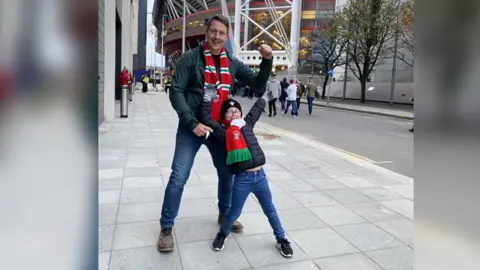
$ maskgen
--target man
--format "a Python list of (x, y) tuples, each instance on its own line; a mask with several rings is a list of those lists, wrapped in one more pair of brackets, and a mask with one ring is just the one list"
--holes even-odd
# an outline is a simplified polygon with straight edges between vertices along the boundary
[[(225, 145), (220, 142), (213, 136), (205, 137), (212, 129), (198, 121), (195, 116), (200, 105), (205, 91), (216, 91), (217, 95), (212, 101), (212, 118), (219, 118), (221, 103), (228, 98), (229, 90), (236, 79), (240, 80), (249, 84), (251, 89), (264, 90), (272, 68), (272, 48), (264, 43), (258, 47), (262, 60), (260, 67), (260, 72), (256, 75), (245, 65), (237, 59), (227, 54), (223, 48), (228, 36), (229, 20), (221, 15), (215, 15), (207, 22), (206, 41), (198, 47), (186, 52), (177, 63), (169, 96), (172, 105), (179, 117), (179, 126), (177, 130), (175, 150), (169, 181), (166, 187), (160, 222), (161, 228), (157, 248), (161, 252), (173, 251), (174, 247), (172, 230), (179, 208), (184, 187), (189, 176), (196, 155), (201, 145), (205, 143), (210, 153), (219, 178), (218, 187), (218, 206), (219, 212), (218, 223), (222, 222), (231, 205), (233, 178), (228, 172), (226, 161), (227, 155)], [(235, 221), (232, 226), (232, 231), (239, 232), (244, 228), (240, 222)]]
[(306, 85), (307, 97), (308, 107), (309, 115), (312, 115), (313, 100), (314, 100), (316, 92), (316, 85), (314, 82), (312, 77), (310, 77), (307, 86)]
[(289, 85), (288, 81), (287, 83), (287, 78), (284, 77), (282, 82), (281, 83), (282, 91), (280, 96), (279, 99), (281, 103), (281, 107), (283, 111), (285, 108), (285, 102), (288, 95), (287, 93), (287, 89)]
[(129, 79), (129, 101), (132, 101), (133, 99), (133, 91), (134, 79), (132, 75), (131, 71), (128, 71)]
[(144, 76), (143, 74), (141, 78), (142, 86), (142, 92), (145, 93), (149, 90), (148, 89), (149, 77), (144, 74)]
[(269, 110), (269, 117), (272, 117), (272, 111), (274, 112), (273, 116), (276, 116), (277, 114), (276, 106), (276, 102), (280, 95), (281, 91), (282, 91), (280, 82), (277, 79), (275, 74), (271, 74), (271, 79), (267, 82), (266, 91), (266, 92), (269, 96), (270, 101), (268, 102)]
[(290, 84), (287, 89), (287, 97), (286, 99), (287, 103), (285, 107), (284, 114), (285, 115), (286, 115), (290, 106), (291, 104), (292, 106), (291, 114), (294, 118), (295, 117), (298, 115), (297, 108), (297, 104), (296, 100), (297, 98), (297, 94), (299, 87), (292, 78), (289, 82)]
[(169, 76), (166, 76), (165, 78), (164, 87), (165, 93), (168, 94), (168, 93), (171, 88), (171, 80)]
[(303, 95), (305, 91), (305, 87), (302, 83), (300, 79), (299, 81), (298, 79), (297, 84), (299, 91), (297, 93), (297, 100), (296, 98), (297, 105), (296, 110), (297, 108), (297, 117), (298, 115), (298, 111), (300, 108), (301, 101), (300, 103), (301, 98)]

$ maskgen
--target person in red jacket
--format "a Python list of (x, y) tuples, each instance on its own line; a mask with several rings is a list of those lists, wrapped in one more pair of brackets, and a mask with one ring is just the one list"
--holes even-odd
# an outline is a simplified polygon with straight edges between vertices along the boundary
[(119, 83), (120, 81), (121, 86), (128, 86), (129, 84), (130, 76), (128, 75), (128, 71), (126, 67), (124, 67), (124, 68), (120, 74), (119, 79)]

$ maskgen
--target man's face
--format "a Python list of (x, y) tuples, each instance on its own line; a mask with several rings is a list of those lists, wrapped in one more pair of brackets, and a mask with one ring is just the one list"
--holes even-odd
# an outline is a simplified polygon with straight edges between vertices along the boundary
[(228, 121), (228, 120), (239, 119), (242, 117), (241, 111), (234, 107), (232, 107), (228, 109), (225, 114), (224, 119)]
[(228, 36), (228, 30), (226, 26), (222, 23), (214, 19), (211, 23), (209, 28), (206, 33), (207, 42), (209, 47), (210, 51), (214, 52), (218, 52), (219, 51), (223, 48)]

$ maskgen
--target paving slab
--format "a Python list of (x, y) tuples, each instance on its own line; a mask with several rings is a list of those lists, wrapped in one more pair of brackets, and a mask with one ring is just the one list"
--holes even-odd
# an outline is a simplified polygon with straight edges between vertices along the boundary
[(99, 269), (240, 269), (285, 270), (289, 269), (356, 270), (411, 269), (413, 252), (413, 179), (393, 172), (350, 154), (338, 150), (322, 143), (262, 122), (257, 123), (255, 130), (267, 159), (265, 169), (276, 209), (294, 249), (294, 258), (284, 259), (275, 247), (275, 239), (270, 225), (254, 195), (250, 195), (239, 219), (245, 227), (243, 233), (230, 235), (224, 251), (214, 252), (210, 247), (219, 227), (218, 222), (217, 192), (218, 178), (207, 148), (202, 146), (197, 156), (184, 192), (174, 231), (175, 252), (161, 254), (155, 249), (160, 229), (159, 222), (165, 191), (170, 174), (178, 119), (165, 94), (152, 92), (147, 95), (137, 92), (129, 107), (129, 119), (116, 118), (100, 125), (99, 156)]

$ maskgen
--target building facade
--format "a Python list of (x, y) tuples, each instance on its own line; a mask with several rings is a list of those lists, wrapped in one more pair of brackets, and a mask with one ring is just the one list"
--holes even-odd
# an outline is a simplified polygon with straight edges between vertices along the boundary
[[(99, 72), (98, 77), (99, 99), (99, 123), (106, 121), (111, 121), (115, 116), (115, 100), (120, 99), (120, 86), (117, 78), (124, 66), (131, 70), (145, 63), (145, 58), (146, 34), (142, 25), (146, 20), (146, 4), (147, 0), (98, 0), (99, 9), (98, 20), (98, 33), (99, 37), (98, 42), (98, 58)], [(144, 17), (144, 22), (139, 21), (139, 17)]]
[[(298, 61), (290, 64), (296, 65), (298, 69), (290, 73), (286, 66), (278, 65), (274, 67), (281, 75), (294, 74), (302, 75), (302, 80), (306, 80), (311, 74), (317, 75), (319, 85), (322, 77), (321, 68), (311, 64), (317, 56), (312, 54), (312, 35), (315, 25), (323, 26), (322, 19), (326, 18), (346, 4), (348, 0), (302, 0), (300, 12), (300, 26), (298, 38)], [(411, 103), (414, 88), (413, 69), (400, 61), (396, 61), (396, 72), (395, 81), (392, 85), (393, 56), (376, 66), (367, 85), (373, 90), (367, 92), (367, 100), (388, 102), (390, 98), (391, 87), (395, 88), (394, 98), (395, 102), (406, 103)], [(160, 33), (164, 17), (165, 19), (164, 53), (167, 65), (173, 65), (182, 56), (183, 6), (182, 1), (155, 0), (153, 14), (153, 23)], [(222, 1), (209, 0), (186, 0), (186, 22), (185, 26), (186, 50), (196, 47), (204, 40), (207, 20), (215, 14), (227, 14), (221, 6)], [(333, 76), (336, 80), (330, 87), (330, 96), (342, 98), (345, 92), (347, 99), (358, 99), (360, 95), (360, 85), (351, 70), (347, 70), (346, 79), (344, 66), (335, 68)], [(264, 27), (272, 23), (272, 15), (267, 11), (257, 9), (266, 6), (266, 0), (251, 0), (249, 4), (248, 16), (254, 20), (259, 26)], [(248, 23), (245, 28), (245, 19), (242, 15), (240, 30), (240, 47), (262, 30), (253, 23)], [(273, 50), (285, 50), (269, 35), (263, 34), (257, 37), (256, 41), (265, 42), (272, 46)], [(292, 13), (288, 13), (281, 21), (288, 40), (290, 40), (292, 21)], [(234, 24), (235, 6), (235, 0), (223, 1), (226, 5), (231, 24)], [(276, 7), (290, 5), (284, 0), (273, 0)], [(279, 37), (274, 26), (267, 31), (274, 36)], [(282, 10), (277, 9), (277, 15), (283, 15)], [(246, 50), (253, 50), (252, 45), (248, 45)], [(344, 85), (343, 80), (349, 81)], [(158, 40), (157, 44), (161, 44), (161, 40)], [(156, 51), (160, 53), (159, 46)]]
[(137, 54), (134, 54), (134, 69), (146, 69), (146, 56), (147, 34), (147, 16), (148, 0), (138, 0), (138, 27), (137, 50)]
[[(156, 0), (153, 12), (153, 23), (160, 32), (162, 28), (162, 22), (161, 18), (165, 17), (164, 53), (168, 62), (174, 63), (181, 55), (183, 23), (182, 3), (170, 5), (168, 1)], [(311, 36), (315, 23), (315, 19), (320, 20), (327, 14), (335, 11), (335, 0), (303, 0), (301, 7), (300, 37), (299, 42), (298, 57), (299, 61), (310, 60), (312, 56), (311, 51), (312, 45)], [(187, 5), (186, 18), (186, 50), (199, 46), (197, 45), (204, 40), (206, 27), (205, 25), (207, 20), (214, 15), (223, 13), (221, 8), (220, 1), (208, 1), (204, 2), (195, 0), (186, 0)], [(256, 9), (267, 6), (265, 1), (252, 1), (248, 4), (250, 9), (249, 15), (256, 23), (263, 27), (272, 23), (272, 18), (265, 10), (261, 11)], [(240, 44), (242, 46), (246, 40), (256, 36), (261, 30), (251, 22), (245, 27), (245, 18), (242, 17)], [(264, 33), (257, 38), (256, 41), (268, 43), (275, 51), (284, 49), (274, 40), (268, 35)], [(283, 27), (289, 38), (291, 23), (291, 13), (280, 19)], [(233, 29), (235, 1), (225, 1), (228, 8), (228, 12)], [(284, 0), (273, 0), (275, 6), (288, 5)], [(279, 35), (276, 31), (274, 27), (267, 30), (275, 36)], [(284, 12), (278, 9), (277, 14), (281, 16)]]

